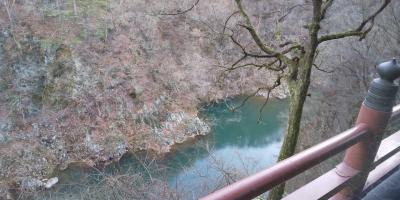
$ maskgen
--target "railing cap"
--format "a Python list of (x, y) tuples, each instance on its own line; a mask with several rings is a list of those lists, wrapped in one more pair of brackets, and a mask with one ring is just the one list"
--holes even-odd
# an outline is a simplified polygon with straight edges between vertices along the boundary
[(382, 79), (387, 81), (393, 83), (394, 80), (400, 77), (400, 67), (397, 62), (395, 58), (392, 59), (392, 60), (379, 64), (377, 68), (378, 73)]
[(377, 68), (377, 71), (381, 78), (374, 79), (371, 84), (369, 88), (368, 93), (365, 99), (364, 104), (368, 107), (378, 111), (387, 112), (392, 112), (393, 104), (394, 106), (397, 91), (399, 87), (397, 83), (396, 85), (393, 81), (400, 77), (400, 66), (398, 66), (396, 59), (392, 59), (392, 60), (379, 64)]

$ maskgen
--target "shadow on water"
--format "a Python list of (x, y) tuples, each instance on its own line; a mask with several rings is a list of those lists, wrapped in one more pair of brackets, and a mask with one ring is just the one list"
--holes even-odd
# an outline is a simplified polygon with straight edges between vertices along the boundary
[(199, 137), (194, 140), (176, 146), (174, 151), (161, 158), (155, 159), (144, 152), (132, 154), (128, 153), (123, 156), (118, 163), (114, 163), (100, 170), (77, 165), (72, 165), (66, 170), (55, 174), (60, 178), (60, 184), (52, 191), (77, 193), (86, 184), (95, 184), (102, 181), (102, 175), (113, 176), (124, 174), (140, 174), (144, 181), (156, 178), (166, 181), (170, 189), (176, 190), (183, 199), (195, 199), (233, 181), (238, 178), (255, 172), (272, 165), (276, 161), (282, 141), (284, 131), (286, 126), (287, 100), (271, 100), (262, 112), (262, 121), (258, 122), (260, 109), (265, 100), (260, 97), (256, 97), (248, 101), (244, 106), (233, 112), (228, 108), (238, 106), (244, 98), (236, 98), (206, 106), (200, 114), (202, 118), (207, 120), (212, 126), (212, 130), (209, 135)]
[(273, 101), (271, 100), (262, 113), (262, 121), (258, 122), (260, 108), (264, 102), (264, 98), (254, 98), (250, 100), (242, 107), (233, 113), (230, 108), (238, 106), (242, 102), (243, 98), (237, 98), (209, 106), (200, 114), (212, 124), (212, 134), (201, 138), (192, 144), (181, 145), (176, 152), (166, 156), (168, 171), (168, 182), (170, 186), (175, 188), (181, 193), (186, 193), (185, 199), (195, 199), (207, 193), (240, 177), (253, 173), (271, 165), (276, 161), (281, 145), (286, 124), (287, 100)]
[(261, 114), (261, 121), (259, 121), (259, 112), (264, 100), (263, 98), (258, 97), (250, 100), (241, 108), (234, 112), (227, 108), (229, 107), (239, 106), (243, 98), (234, 99), (223, 103), (217, 104), (207, 109), (202, 113), (210, 120), (213, 125), (213, 141), (215, 141), (215, 148), (222, 148), (228, 146), (243, 147), (241, 148), (252, 147), (260, 147), (279, 139), (281, 135), (279, 132), (285, 124), (284, 121), (286, 107), (287, 103), (286, 100), (276, 101), (270, 101)]

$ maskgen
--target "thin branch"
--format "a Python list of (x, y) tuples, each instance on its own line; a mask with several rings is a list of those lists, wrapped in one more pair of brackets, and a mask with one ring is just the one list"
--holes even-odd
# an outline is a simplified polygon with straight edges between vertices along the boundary
[(230, 66), (232, 67), (230, 68), (233, 68), (242, 61), (247, 58), (247, 55), (245, 55), (243, 56)]
[(283, 48), (284, 47), (286, 46), (294, 43), (293, 41), (287, 41), (287, 42), (280, 44), (279, 43), (279, 47)]
[(267, 104), (270, 98), (270, 95), (271, 91), (281, 85), (281, 80), (282, 76), (278, 76), (276, 80), (272, 86), (268, 88), (266, 100), (264, 102), (259, 111), (259, 114), (257, 122), (260, 123), (262, 120), (262, 114), (263, 110)]
[(230, 37), (233, 43), (237, 45), (242, 51), (243, 52), (243, 56), (241, 57), (231, 65), (230, 69), (236, 69), (235, 66), (244, 60), (249, 57), (260, 58), (267, 58), (276, 57), (273, 55), (262, 55), (250, 53), (246, 51), (245, 47), (242, 46), (239, 41), (235, 39), (234, 35), (231, 35)]
[(281, 80), (283, 77), (282, 75), (278, 75), (278, 76), (273, 85), (269, 87), (261, 87), (256, 90), (256, 91), (249, 95), (243, 100), (239, 106), (233, 108), (229, 108), (230, 110), (234, 112), (238, 109), (244, 106), (247, 101), (251, 98), (257, 95), (259, 91), (263, 90), (267, 90), (267, 95), (266, 99), (261, 107), (259, 111), (259, 114), (257, 122), (260, 123), (262, 120), (262, 114), (263, 110), (268, 102), (269, 101), (271, 92), (276, 88), (281, 85)]
[[(243, 45), (241, 45), (239, 41), (235, 39), (234, 35), (233, 34), (229, 36), (234, 44), (235, 44), (242, 50), (243, 56), (241, 57), (232, 64), (231, 67), (226, 70), (227, 71), (231, 71), (236, 69), (245, 67), (252, 66), (256, 67), (260, 69), (263, 68), (268, 69), (274, 71), (282, 71), (288, 66), (286, 65), (285, 64), (283, 68), (282, 66), (282, 62), (281, 57), (274, 54), (275, 55), (263, 55), (251, 53), (247, 51)], [(249, 57), (258, 58), (276, 58), (273, 62), (269, 63), (261, 64), (256, 64), (250, 63), (238, 66), (235, 66)], [(305, 50), (304, 49), (304, 47), (300, 45), (296, 44), (284, 50), (280, 53), (279, 54), (283, 55), (288, 53), (295, 49)], [(278, 60), (279, 62), (279, 66), (277, 67), (272, 67)]]
[(358, 31), (352, 30), (354, 31), (350, 31), (338, 33), (322, 36), (318, 39), (318, 43), (320, 43), (331, 40), (339, 39), (347, 37), (358, 36), (360, 36), (364, 33), (360, 31)]
[(325, 18), (326, 16), (326, 14), (328, 10), (331, 6), (332, 5), (334, 0), (327, 0), (323, 5), (321, 12), (321, 20)]
[[(282, 71), (288, 66), (286, 65), (285, 64), (282, 68), (282, 60), (274, 55), (260, 55), (247, 52), (245, 48), (235, 39), (233, 35), (230, 36), (230, 37), (233, 43), (237, 45), (242, 51), (244, 55), (237, 60), (232, 64), (230, 68), (226, 69), (226, 71), (232, 71), (236, 69), (251, 66), (256, 67), (259, 69), (265, 68), (274, 71)], [(237, 65), (248, 57), (259, 58), (272, 58), (272, 57), (276, 58), (275, 60), (269, 63), (261, 64), (248, 63), (243, 65), (237, 66)], [(302, 49), (304, 48), (300, 45), (295, 45), (291, 47), (281, 52), (283, 53), (280, 54), (286, 54), (290, 52), (295, 49)], [(273, 67), (274, 64), (279, 61), (279, 63), (278, 67)]]
[(269, 100), (270, 94), (270, 90), (268, 90), (266, 99), (261, 107), (259, 111), (259, 115), (257, 121), (257, 123), (261, 123), (262, 119), (263, 121), (262, 116), (262, 112)]
[(369, 17), (363, 21), (357, 29), (359, 31), (360, 31), (364, 28), (367, 23), (374, 20), (376, 16), (384, 10), (388, 5), (391, 1), (392, 0), (384, 0), (384, 2), (378, 10)]
[(300, 4), (297, 4), (293, 6), (289, 8), (288, 8), (286, 13), (278, 19), (278, 22), (282, 22), (293, 10), (295, 8), (300, 6), (304, 6)]
[[(348, 31), (321, 36), (318, 40), (318, 43), (320, 43), (331, 40), (339, 39), (347, 37), (359, 36), (360, 40), (364, 39), (367, 34), (371, 31), (374, 23), (375, 17), (385, 9), (391, 1), (392, 0), (384, 0), (383, 4), (379, 7), (380, 8), (362, 22), (361, 23), (356, 29)], [(363, 30), (368, 23), (370, 23), (370, 26), (365, 30)]]
[(294, 62), (288, 57), (283, 54), (278, 52), (274, 49), (273, 48), (266, 45), (265, 44), (258, 35), (254, 27), (251, 22), (250, 18), (249, 17), (245, 11), (241, 3), (241, 0), (235, 0), (241, 14), (245, 19), (245, 21), (246, 25), (240, 25), (243, 27), (247, 29), (257, 46), (264, 52), (272, 57), (274, 57), (278, 58), (283, 62), (290, 66), (294, 66), (297, 64)]
[(175, 13), (162, 13), (159, 15), (179, 15), (184, 14), (192, 10), (200, 1), (201, 0), (197, 0), (192, 6), (185, 10), (181, 11), (179, 10)]
[[(281, 63), (279, 59), (275, 59), (275, 60), (269, 63), (261, 64), (249, 63), (237, 66), (233, 66), (225, 70), (226, 71), (231, 71), (235, 70), (239, 68), (248, 67), (255, 67), (259, 69), (265, 68), (266, 69), (273, 71), (283, 71), (286, 67), (286, 65), (283, 65), (282, 67), (282, 61)], [(272, 66), (278, 62), (279, 60), (279, 64), (278, 67), (274, 67)]]
[(275, 55), (279, 54), (278, 53), (277, 51), (270, 47), (265, 45), (264, 43), (258, 35), (253, 25), (252, 24), (250, 19), (246, 12), (245, 12), (240, 0), (236, 0), (237, 5), (242, 16), (244, 17), (246, 25), (241, 25), (248, 30), (253, 39), (256, 43), (259, 48), (263, 51), (268, 54)]
[(246, 25), (239, 25), (241, 26), (246, 29), (247, 29), (256, 44), (261, 50), (267, 54), (271, 55), (272, 56), (278, 56), (279, 54), (276, 50), (271, 48), (271, 47), (266, 46), (262, 40), (259, 37), (257, 33), (254, 28), (254, 27)]
[(244, 106), (247, 101), (251, 98), (257, 95), (260, 90), (267, 89), (266, 87), (261, 87), (259, 88), (254, 92), (246, 97), (241, 103), (239, 106), (232, 108), (229, 109), (233, 112), (238, 111), (236, 110)]
[(232, 13), (226, 20), (224, 24), (224, 25), (223, 29), (222, 34), (225, 34), (225, 31), (228, 23), (231, 18), (235, 15), (239, 13), (239, 11), (236, 11)]
[(296, 49), (304, 50), (304, 47), (298, 44), (297, 45), (291, 46), (291, 47), (287, 49), (282, 51), (281, 54), (286, 54), (290, 52), (295, 49)]
[(241, 48), (242, 51), (245, 55), (246, 53), (246, 52), (245, 48), (239, 43), (240, 42), (235, 39), (233, 33), (230, 37), (233, 43), (235, 44), (240, 48)]
[(318, 70), (325, 73), (332, 73), (335, 71), (333, 70), (326, 70), (319, 67), (315, 64), (312, 65)]
[[(326, 70), (321, 68), (317, 65), (315, 63), (311, 64), (318, 70), (322, 72), (328, 73), (332, 73), (335, 71), (333, 70)], [(319, 57), (320, 51), (318, 50), (316, 50), (314, 57), (314, 60), (317, 60), (318, 55)], [(323, 63), (323, 61), (321, 61), (319, 65), (321, 66)]]
[(233, 43), (237, 45), (242, 51), (245, 56), (253, 57), (258, 58), (267, 58), (276, 57), (276, 55), (261, 55), (248, 52), (246, 50), (243, 46), (243, 45), (240, 44), (239, 41), (234, 38), (234, 35), (231, 35), (230, 37)]

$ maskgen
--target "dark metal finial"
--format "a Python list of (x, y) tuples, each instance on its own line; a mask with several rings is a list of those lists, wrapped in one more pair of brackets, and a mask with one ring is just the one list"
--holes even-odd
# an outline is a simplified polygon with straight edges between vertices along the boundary
[(394, 57), (392, 60), (379, 64), (377, 68), (378, 73), (382, 79), (387, 81), (393, 83), (394, 80), (400, 77), (400, 67), (397, 63), (396, 59)]
[(400, 67), (397, 63), (396, 59), (393, 58), (392, 60), (382, 63), (377, 66), (377, 71), (380, 77), (373, 80), (368, 91), (368, 94), (365, 99), (364, 104), (368, 107), (380, 111), (387, 112), (391, 112), (395, 101), (395, 97), (399, 86), (393, 82), (398, 78), (400, 78)]

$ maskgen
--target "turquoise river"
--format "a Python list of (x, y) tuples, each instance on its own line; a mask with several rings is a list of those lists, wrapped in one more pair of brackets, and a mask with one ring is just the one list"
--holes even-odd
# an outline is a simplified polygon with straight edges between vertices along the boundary
[(263, 169), (275, 163), (281, 146), (286, 123), (288, 100), (271, 100), (263, 110), (261, 114), (262, 121), (259, 121), (260, 109), (265, 100), (260, 97), (254, 97), (234, 112), (229, 108), (238, 106), (244, 98), (237, 98), (205, 106), (201, 112), (201, 117), (209, 122), (212, 128), (210, 134), (176, 146), (172, 152), (160, 158), (152, 159), (144, 153), (124, 155), (118, 163), (114, 163), (101, 170), (87, 168), (77, 165), (73, 165), (63, 171), (56, 174), (61, 181), (51, 191), (46, 193), (56, 199), (73, 198), (91, 184), (98, 184), (100, 179), (93, 179), (93, 175), (100, 173), (110, 176), (126, 173), (143, 173), (146, 179), (161, 178), (171, 190), (176, 190), (181, 199), (196, 199), (239, 178)]

